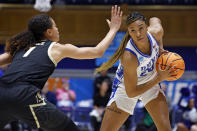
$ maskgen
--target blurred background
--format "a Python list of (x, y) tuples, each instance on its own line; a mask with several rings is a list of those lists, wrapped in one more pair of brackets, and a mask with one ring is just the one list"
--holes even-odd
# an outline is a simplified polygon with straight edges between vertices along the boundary
[[(112, 43), (102, 58), (91, 60), (85, 60), (65, 59), (60, 62), (56, 69), (47, 82), (42, 92), (47, 99), (56, 105), (63, 111), (79, 126), (81, 130), (88, 131), (95, 131), (99, 130), (103, 112), (111, 92), (111, 87), (115, 72), (118, 65), (118, 61), (108, 72), (104, 72), (94, 75), (94, 70), (104, 62), (108, 60), (119, 46), (120, 42), (124, 35), (127, 28), (125, 22), (127, 15), (133, 11), (138, 11), (145, 15), (148, 19), (151, 17), (157, 17), (161, 19), (164, 30), (164, 48), (170, 51), (175, 52), (182, 56), (185, 62), (186, 68), (184, 75), (178, 81), (167, 81), (160, 83), (166, 94), (166, 98), (168, 102), (172, 127), (173, 131), (186, 129), (182, 127), (185, 126), (189, 131), (191, 126), (197, 124), (197, 117), (190, 112), (192, 111), (196, 114), (193, 110), (197, 108), (197, 0), (50, 0), (0, 0), (0, 52), (3, 54), (6, 40), (17, 33), (25, 30), (29, 19), (36, 14), (45, 13), (49, 15), (55, 20), (60, 33), (60, 43), (70, 43), (80, 47), (83, 46), (95, 46), (105, 35), (109, 29), (105, 19), (110, 19), (110, 14), (111, 6), (116, 4), (121, 6), (124, 13), (121, 27)], [(135, 114), (129, 117), (125, 124), (121, 127), (120, 131), (155, 131), (156, 129), (152, 120), (140, 102), (136, 106)], [(27, 125), (19, 120), (6, 125), (5, 131), (37, 131), (40, 129), (32, 129)], [(1, 67), (1, 76), (6, 67)], [(43, 5), (38, 6), (40, 1)], [(36, 1), (38, 5), (36, 7)]]

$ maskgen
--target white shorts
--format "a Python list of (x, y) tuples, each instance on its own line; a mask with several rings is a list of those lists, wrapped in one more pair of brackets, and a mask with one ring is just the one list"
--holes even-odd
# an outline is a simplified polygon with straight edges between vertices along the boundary
[(121, 87), (115, 88), (118, 90), (112, 91), (112, 93), (110, 99), (107, 105), (108, 106), (109, 106), (115, 101), (118, 108), (130, 114), (131, 115), (133, 114), (134, 110), (135, 107), (138, 100), (141, 100), (144, 106), (149, 102), (154, 99), (158, 96), (159, 92), (163, 93), (164, 97), (165, 96), (163, 91), (161, 90), (159, 85), (157, 85), (153, 87), (148, 90), (142, 94), (138, 96), (131, 98), (130, 98), (127, 96), (125, 88)]

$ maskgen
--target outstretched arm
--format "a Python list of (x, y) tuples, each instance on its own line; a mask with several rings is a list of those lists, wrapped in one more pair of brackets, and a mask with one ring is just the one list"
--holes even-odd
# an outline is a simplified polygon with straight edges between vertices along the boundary
[(12, 59), (12, 55), (11, 57), (10, 53), (6, 52), (0, 55), (0, 66), (5, 65), (11, 63)]
[(161, 24), (161, 20), (160, 19), (156, 17), (152, 17), (151, 19), (150, 17), (149, 24), (150, 24), (148, 28), (148, 30), (155, 38), (159, 44), (160, 50), (160, 55), (163, 53), (169, 52), (165, 50), (164, 51), (163, 44), (163, 38), (164, 32), (163, 28)]
[(111, 10), (111, 21), (107, 20), (108, 26), (109, 24), (110, 29), (106, 36), (103, 39), (96, 47), (85, 47), (79, 48), (73, 45), (69, 44), (61, 45), (63, 44), (54, 44), (54, 46), (52, 48), (52, 56), (56, 62), (58, 62), (62, 59), (66, 57), (68, 57), (78, 59), (91, 59), (101, 57), (104, 53), (114, 38), (116, 33), (119, 29), (121, 24), (122, 18), (122, 12), (118, 6), (113, 6)]

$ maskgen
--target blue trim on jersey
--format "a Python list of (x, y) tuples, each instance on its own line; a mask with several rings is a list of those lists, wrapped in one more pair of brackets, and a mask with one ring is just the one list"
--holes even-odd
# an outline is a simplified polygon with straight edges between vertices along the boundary
[(135, 52), (128, 48), (126, 48), (124, 49), (130, 52), (136, 56), (138, 61), (138, 67), (140, 64), (139, 60)]
[(159, 44), (153, 35), (152, 36), (153, 38), (156, 42), (159, 47)]
[(123, 69), (122, 64), (119, 69), (118, 67), (117, 73), (116, 71), (117, 76), (121, 79), (123, 78)]
[(131, 37), (130, 42), (132, 45), (136, 50), (139, 54), (145, 57), (151, 57), (152, 55), (152, 50), (153, 46), (151, 38), (147, 32), (147, 36), (150, 42), (151, 48), (151, 55), (147, 55), (141, 52), (136, 46), (133, 42), (132, 38)]
[(118, 88), (119, 83), (120, 85), (120, 79), (119, 81), (117, 77), (116, 76), (113, 82), (112, 89), (114, 88)]
[(161, 84), (160, 82), (159, 85), (160, 89), (162, 89)]
[(109, 101), (114, 97), (118, 87), (116, 88), (112, 88), (111, 97), (110, 95)]

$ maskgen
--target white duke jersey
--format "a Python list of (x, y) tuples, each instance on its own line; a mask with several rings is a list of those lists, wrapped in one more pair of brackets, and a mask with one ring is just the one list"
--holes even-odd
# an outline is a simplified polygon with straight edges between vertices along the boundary
[[(137, 84), (138, 85), (145, 83), (149, 81), (154, 78), (157, 73), (155, 66), (156, 65), (156, 61), (159, 55), (159, 45), (153, 36), (148, 32), (147, 31), (147, 35), (151, 46), (151, 54), (149, 55), (147, 55), (141, 52), (136, 46), (133, 42), (132, 39), (129, 40), (125, 49), (126, 50), (130, 52), (136, 56), (138, 61), (137, 74), (138, 79)], [(124, 86), (123, 68), (121, 61), (116, 72), (116, 75), (113, 84), (113, 88), (122, 87), (124, 88), (125, 84)]]

